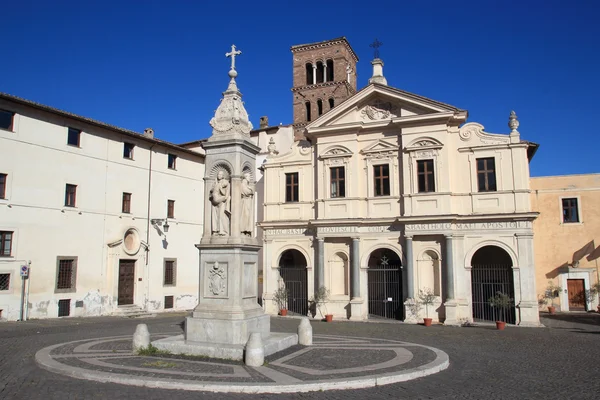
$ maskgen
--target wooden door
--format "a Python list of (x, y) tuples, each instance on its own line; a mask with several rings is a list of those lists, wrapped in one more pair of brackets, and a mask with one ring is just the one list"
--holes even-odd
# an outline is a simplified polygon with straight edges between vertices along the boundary
[(569, 311), (585, 311), (586, 307), (585, 295), (584, 286), (584, 279), (568, 279), (567, 282), (568, 291)]
[(118, 295), (118, 305), (128, 305), (133, 304), (134, 292), (135, 260), (119, 260), (119, 272)]

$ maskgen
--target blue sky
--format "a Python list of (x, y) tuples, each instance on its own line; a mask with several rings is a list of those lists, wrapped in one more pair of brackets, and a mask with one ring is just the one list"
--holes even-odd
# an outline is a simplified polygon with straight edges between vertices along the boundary
[(3, 3), (0, 33), (5, 47), (0, 65), (0, 91), (140, 132), (151, 126), (159, 138), (178, 143), (209, 137), (211, 130), (208, 124), (226, 87), (229, 62), (224, 55), (234, 42), (243, 53), (236, 61), (239, 86), (252, 122), (257, 127), (260, 115), (268, 115), (271, 124), (292, 122), (292, 59), (289, 46), (346, 36), (359, 57), (358, 85), (363, 88), (371, 74), (372, 49), (368, 46), (376, 37), (385, 44), (380, 49), (385, 65), (384, 72), (389, 85), (469, 110), (469, 121), (482, 123), (490, 133), (508, 133), (508, 115), (513, 108), (519, 117), (522, 138), (542, 145), (531, 164), (531, 176), (600, 172), (597, 161), (600, 78), (600, 1), (429, 1), (425, 2), (381, 1), (225, 1), (221, 2), (165, 1), (38, 1), (23, 0)]

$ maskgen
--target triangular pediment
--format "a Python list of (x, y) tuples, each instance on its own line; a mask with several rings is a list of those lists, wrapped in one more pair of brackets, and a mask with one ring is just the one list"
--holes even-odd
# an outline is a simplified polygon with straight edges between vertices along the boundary
[(344, 126), (378, 124), (405, 119), (413, 119), (419, 116), (442, 114), (446, 115), (461, 112), (458, 108), (407, 92), (384, 85), (371, 84), (311, 123), (306, 127), (309, 133), (337, 126)]
[(383, 140), (379, 140), (374, 143), (368, 146), (362, 150), (361, 151), (362, 154), (378, 153), (385, 152), (396, 151), (400, 148), (398, 146)]

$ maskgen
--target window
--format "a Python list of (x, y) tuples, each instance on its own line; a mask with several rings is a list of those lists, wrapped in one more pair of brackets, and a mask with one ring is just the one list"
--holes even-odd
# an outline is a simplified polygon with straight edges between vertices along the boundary
[(375, 196), (390, 196), (389, 164), (384, 164), (382, 165), (374, 165), (374, 180), (375, 188), (374, 192)]
[(164, 299), (164, 308), (167, 309), (173, 309), (174, 303), (174, 296), (170, 295), (172, 296), (165, 296)]
[(575, 223), (580, 222), (578, 208), (578, 198), (563, 198), (562, 203), (563, 223)]
[(58, 302), (58, 317), (61, 317), (70, 316), (70, 307), (71, 299), (60, 299)]
[(133, 150), (135, 146), (134, 144), (128, 143), (124, 143), (123, 156), (123, 158), (132, 159), (133, 159)]
[(11, 274), (9, 273), (4, 273), (0, 274), (0, 291), (8, 291), (10, 288), (10, 280)]
[(11, 131), (13, 130), (13, 121), (15, 113), (10, 111), (0, 110), (0, 129)]
[(433, 160), (418, 160), (417, 163), (418, 185), (418, 192), (435, 192), (434, 174), (433, 165)]
[(174, 259), (165, 259), (164, 262), (164, 272), (163, 285), (166, 286), (175, 286), (176, 284), (176, 260)]
[(124, 191), (122, 198), (122, 212), (125, 213), (130, 213), (131, 211), (131, 193), (125, 193)]
[(73, 146), (79, 147), (80, 145), (80, 135), (81, 131), (73, 128), (68, 127), (68, 133), (67, 144)]
[(0, 231), (0, 256), (3, 256), (7, 257), (11, 256), (12, 245), (13, 237), (13, 232), (11, 231)]
[(77, 257), (57, 257), (57, 265), (56, 286), (55, 293), (61, 293), (76, 292), (76, 277), (77, 261)]
[(175, 218), (174, 213), (174, 209), (175, 201), (173, 200), (168, 200), (167, 214), (167, 218)]
[(286, 181), (286, 202), (299, 202), (299, 190), (298, 173), (285, 173)]
[(311, 63), (307, 63), (305, 67), (306, 67), (306, 84), (309, 85), (313, 84), (313, 67)]
[(329, 107), (330, 109), (334, 108), (334, 100), (335, 99), (331, 98), (329, 100)]
[(480, 192), (497, 191), (496, 181), (495, 164), (495, 160), (492, 156), (491, 158), (481, 158), (477, 159), (478, 190)]
[(305, 102), (306, 115), (306, 119), (307, 121), (311, 121), (311, 104), (308, 100), (307, 102)]
[(77, 185), (67, 184), (66, 183), (65, 198), (65, 206), (71, 207), (75, 207), (76, 205), (76, 191)]
[(176, 164), (177, 156), (173, 154), (168, 154), (168, 168), (171, 169), (176, 169)]
[(321, 116), (323, 113), (323, 103), (321, 99), (317, 100), (318, 115)]
[(330, 59), (326, 61), (327, 70), (326, 68), (327, 74), (326, 81), (329, 82), (334, 81), (334, 65), (333, 60)]
[(330, 170), (330, 178), (331, 194), (331, 198), (345, 197), (345, 167), (332, 167)]
[(5, 174), (0, 173), (0, 199), (5, 199), (6, 193), (7, 175)]

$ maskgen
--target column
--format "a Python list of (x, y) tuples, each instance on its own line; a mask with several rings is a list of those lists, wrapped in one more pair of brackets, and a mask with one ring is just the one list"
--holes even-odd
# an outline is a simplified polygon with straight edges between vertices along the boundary
[(445, 259), (446, 273), (446, 301), (455, 299), (454, 286), (454, 250), (453, 248), (454, 244), (452, 235), (446, 235), (446, 255)]
[(539, 312), (537, 302), (536, 283), (534, 258), (533, 235), (532, 231), (525, 233), (520, 233), (516, 234), (517, 250), (517, 265), (512, 267), (515, 275), (514, 281), (515, 287), (515, 304), (519, 309), (518, 315), (521, 319), (516, 322), (522, 326), (539, 326)]
[(313, 66), (313, 84), (316, 84), (317, 82), (316, 83), (317, 67), (315, 63)]
[(407, 290), (407, 298), (411, 299), (414, 298), (414, 289), (413, 266), (413, 236), (405, 236), (406, 246), (405, 250), (406, 266)]
[(350, 257), (351, 269), (350, 273), (351, 277), (351, 299), (360, 298), (360, 271), (359, 248), (359, 238), (352, 238), (351, 253)]
[(315, 290), (318, 290), (320, 287), (325, 285), (324, 278), (324, 238), (317, 238), (317, 249), (316, 272), (316, 285)]
[(323, 82), (327, 82), (327, 66), (325, 62), (323, 65)]
[(241, 176), (233, 175), (232, 174), (230, 184), (231, 207), (230, 222), (230, 237), (239, 237), (241, 236), (239, 220), (241, 208)]

